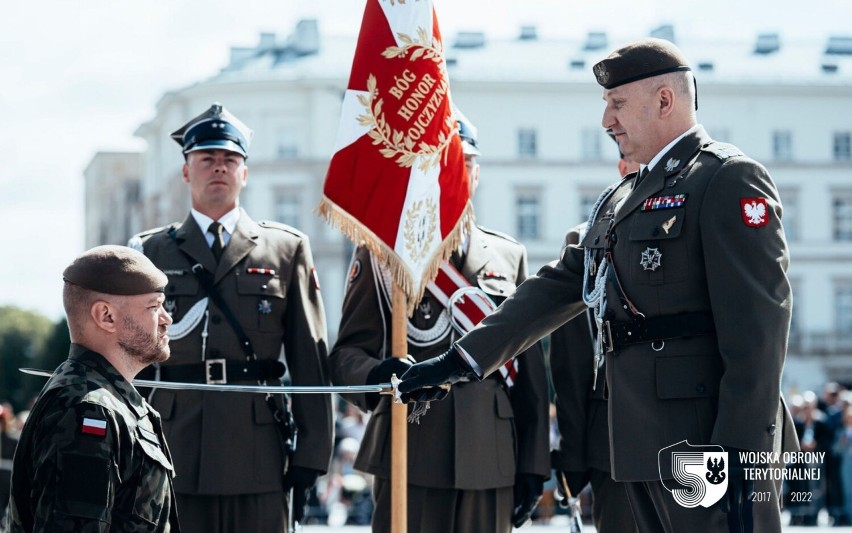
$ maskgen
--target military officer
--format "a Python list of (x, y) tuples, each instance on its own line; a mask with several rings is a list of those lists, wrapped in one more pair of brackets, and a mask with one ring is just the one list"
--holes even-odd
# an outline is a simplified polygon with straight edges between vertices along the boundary
[[(695, 119), (696, 92), (690, 66), (678, 48), (665, 40), (645, 39), (625, 45), (593, 67), (606, 104), (601, 125), (614, 133), (624, 155), (642, 165), (642, 170), (609, 188), (600, 198), (580, 247), (566, 246), (559, 260), (544, 267), (495, 313), (443, 355), (411, 367), (399, 388), (407, 397), (428, 398), (435, 394), (424, 386), (487, 376), (504, 361), (581, 312), (588, 302), (599, 323), (597, 349), (606, 359), (606, 385), (608, 390), (612, 477), (623, 482), (640, 532), (727, 531), (780, 531), (779, 487), (773, 481), (748, 481), (738, 451), (784, 451), (796, 449), (791, 419), (781, 398), (780, 387), (792, 301), (786, 270), (789, 257), (780, 218), (782, 210), (776, 188), (765, 168), (731, 145), (713, 141)], [(671, 455), (660, 451), (684, 442), (727, 452), (727, 492), (716, 493), (718, 505), (685, 507), (674, 498), (689, 493), (672, 484)], [(751, 502), (752, 490), (771, 494), (771, 502)]]
[[(535, 343), (519, 361), (516, 378), (508, 382), (497, 374), (476, 385), (455, 387), (445, 402), (435, 403), (418, 424), (408, 424), (408, 530), (421, 533), (510, 532), (513, 522), (518, 526), (528, 521), (542, 493), (544, 479), (549, 475), (548, 412), (546, 373), (541, 347)], [(391, 278), (364, 247), (355, 251), (345, 297), (339, 335), (330, 358), (332, 379), (336, 384), (357, 385), (388, 382), (392, 372), (401, 375), (411, 363), (391, 356), (390, 306)], [(478, 287), (498, 303), (513, 292), (527, 276), (525, 248), (515, 240), (476, 225), (465, 238), (460, 252), (450, 261), (470, 286)], [(373, 410), (354, 467), (375, 476), (372, 531), (385, 533), (390, 530), (390, 400), (376, 395), (347, 395), (347, 399), (365, 410)], [(409, 352), (415, 360), (423, 360), (445, 351), (457, 336), (444, 303), (428, 291), (407, 323)], [(477, 138), (473, 126), (457, 112), (472, 197), (479, 179)]]
[(63, 301), (72, 343), (68, 359), (60, 365), (41, 392), (24, 426), (13, 464), (9, 512), (11, 532), (72, 531), (179, 532), (172, 482), (174, 470), (158, 414), (130, 383), (145, 366), (169, 358), (167, 327), (172, 321), (163, 308), (166, 277), (142, 254), (123, 246), (99, 246), (81, 254), (64, 271)]
[[(175, 320), (170, 337), (172, 358), (150, 376), (161, 380), (218, 383), (277, 384), (286, 369), (279, 359), (282, 347), (292, 382), (297, 385), (328, 385), (327, 336), (322, 300), (307, 235), (277, 222), (255, 222), (239, 205), (239, 194), (248, 181), (246, 162), (252, 131), (218, 102), (171, 135), (184, 152), (183, 180), (189, 187), (192, 210), (184, 221), (141, 233), (130, 240), (169, 276), (165, 306)], [(270, 404), (262, 395), (211, 392), (155, 390), (150, 401), (163, 415), (165, 432), (172, 444), (177, 475), (175, 489), (186, 528), (191, 531), (286, 531), (288, 506), (292, 503), (294, 521), (301, 521), (308, 491), (329, 466), (333, 437), (331, 402), (327, 395), (302, 395), (293, 398), (291, 407), (296, 429), (295, 452), (291, 454), (292, 432), (287, 422), (287, 405), (276, 395)], [(292, 487), (292, 502), (286, 496)]]

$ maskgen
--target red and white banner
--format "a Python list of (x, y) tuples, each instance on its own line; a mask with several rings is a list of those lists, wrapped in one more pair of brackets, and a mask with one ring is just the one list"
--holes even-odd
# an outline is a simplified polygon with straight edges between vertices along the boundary
[(411, 312), (441, 264), (459, 244), (463, 227), (472, 222), (472, 208), (458, 127), (453, 115), (442, 40), (431, 0), (367, 0), (349, 82), (342, 106), (342, 114), (334, 153), (327, 173), (319, 213), (356, 243), (365, 245), (389, 271), (408, 297), (408, 307)]

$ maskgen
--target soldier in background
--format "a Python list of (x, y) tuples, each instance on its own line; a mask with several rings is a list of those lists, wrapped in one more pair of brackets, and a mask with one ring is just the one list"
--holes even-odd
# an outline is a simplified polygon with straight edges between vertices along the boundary
[(24, 427), (13, 465), (10, 508), (10, 532), (73, 531), (138, 531), (179, 532), (172, 483), (174, 472), (158, 414), (130, 383), (149, 364), (169, 359), (167, 327), (172, 321), (163, 307), (166, 278), (144, 255), (122, 246), (99, 246), (80, 255), (64, 271), (63, 301), (72, 343), (68, 359), (58, 367), (41, 392)]
[[(172, 358), (149, 376), (166, 381), (278, 385), (286, 366), (278, 360), (283, 348), (287, 369), (294, 385), (327, 386), (327, 332), (320, 289), (307, 236), (290, 226), (274, 222), (255, 222), (239, 205), (239, 196), (249, 177), (246, 162), (252, 131), (219, 104), (215, 104), (171, 135), (184, 153), (183, 180), (189, 188), (192, 210), (184, 221), (141, 233), (129, 243), (143, 252), (169, 276), (165, 306), (176, 322), (170, 329)], [(266, 400), (263, 395), (191, 391), (155, 390), (150, 401), (163, 415), (165, 431), (172, 445), (177, 473), (175, 488), (186, 530), (200, 533), (256, 531), (285, 532), (288, 520), (287, 506), (292, 503), (294, 522), (301, 522), (308, 493), (329, 466), (333, 440), (331, 398), (327, 395), (296, 395), (288, 407), (278, 394)], [(289, 419), (289, 408), (295, 421), (295, 437)]]
[[(455, 387), (444, 402), (435, 403), (418, 424), (408, 424), (408, 531), (422, 533), (473, 533), (482, 531), (506, 533), (528, 521), (542, 494), (544, 479), (549, 476), (548, 407), (546, 371), (540, 345), (534, 344), (519, 361), (512, 387), (498, 373), (481, 383)], [(339, 385), (358, 385), (388, 382), (393, 372), (399, 377), (411, 363), (391, 355), (391, 278), (364, 247), (354, 253), (344, 301), (339, 335), (330, 358), (332, 380)], [(511, 295), (527, 275), (525, 247), (505, 235), (474, 226), (450, 261), (468, 283), (481, 289), (498, 303)], [(377, 533), (387, 533), (390, 528), (391, 495), (390, 490), (390, 398), (373, 395), (347, 395), (347, 400), (372, 413), (354, 467), (375, 476), (372, 530)], [(428, 291), (417, 305), (407, 324), (409, 352), (415, 360), (423, 360), (445, 351), (457, 337), (446, 307)], [(479, 180), (477, 136), (472, 125), (457, 112), (472, 198)]]
[[(560, 436), (559, 448), (552, 453), (552, 465), (557, 471), (557, 486), (565, 481), (572, 496), (577, 498), (587, 483), (591, 482), (593, 497), (592, 514), (597, 533), (628, 533), (638, 530), (631, 511), (624, 485), (613, 480), (611, 476), (607, 398), (604, 359), (594, 359), (593, 341), (597, 333), (593, 313), (587, 311), (551, 333), (550, 362)], [(581, 223), (566, 234), (563, 246), (578, 245), (586, 231), (586, 223)], [(639, 164), (629, 161), (619, 149), (618, 171), (622, 178), (639, 170)]]

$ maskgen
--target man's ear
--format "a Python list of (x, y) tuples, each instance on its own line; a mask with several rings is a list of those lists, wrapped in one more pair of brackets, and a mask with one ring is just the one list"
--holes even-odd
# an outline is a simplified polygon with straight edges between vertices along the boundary
[(660, 116), (664, 117), (671, 114), (674, 110), (675, 98), (674, 92), (670, 86), (662, 86), (658, 92), (658, 100), (660, 107)]
[(98, 300), (93, 303), (90, 309), (90, 315), (92, 318), (95, 325), (99, 328), (109, 332), (116, 332), (116, 318), (115, 307), (110, 303), (104, 300)]

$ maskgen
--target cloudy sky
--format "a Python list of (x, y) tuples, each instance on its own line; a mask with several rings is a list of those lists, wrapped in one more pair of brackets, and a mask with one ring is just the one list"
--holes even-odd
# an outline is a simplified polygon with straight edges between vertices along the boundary
[[(144, 143), (132, 136), (136, 126), (154, 116), (155, 104), (165, 91), (186, 86), (216, 73), (227, 62), (230, 46), (254, 46), (262, 30), (288, 34), (300, 18), (319, 18), (321, 33), (357, 34), (365, 0), (243, 0), (239, 2), (218, 0), (76, 0), (33, 0), (5, 3), (0, 23), (0, 154), (0, 305), (14, 305), (43, 313), (55, 320), (61, 316), (61, 269), (83, 249), (83, 171), (97, 150), (144, 150)], [(485, 31), (490, 36), (516, 36), (520, 25), (535, 24), (543, 36), (580, 37), (590, 30), (607, 30), (613, 43), (640, 36), (663, 23), (675, 23), (676, 31), (712, 40), (721, 38), (753, 40), (758, 31), (780, 31), (783, 39), (811, 39), (823, 42), (829, 34), (851, 34), (852, 4), (851, 0), (773, 1), (718, 0), (704, 3), (665, 0), (435, 0), (442, 32), (449, 37), (461, 30)]]

